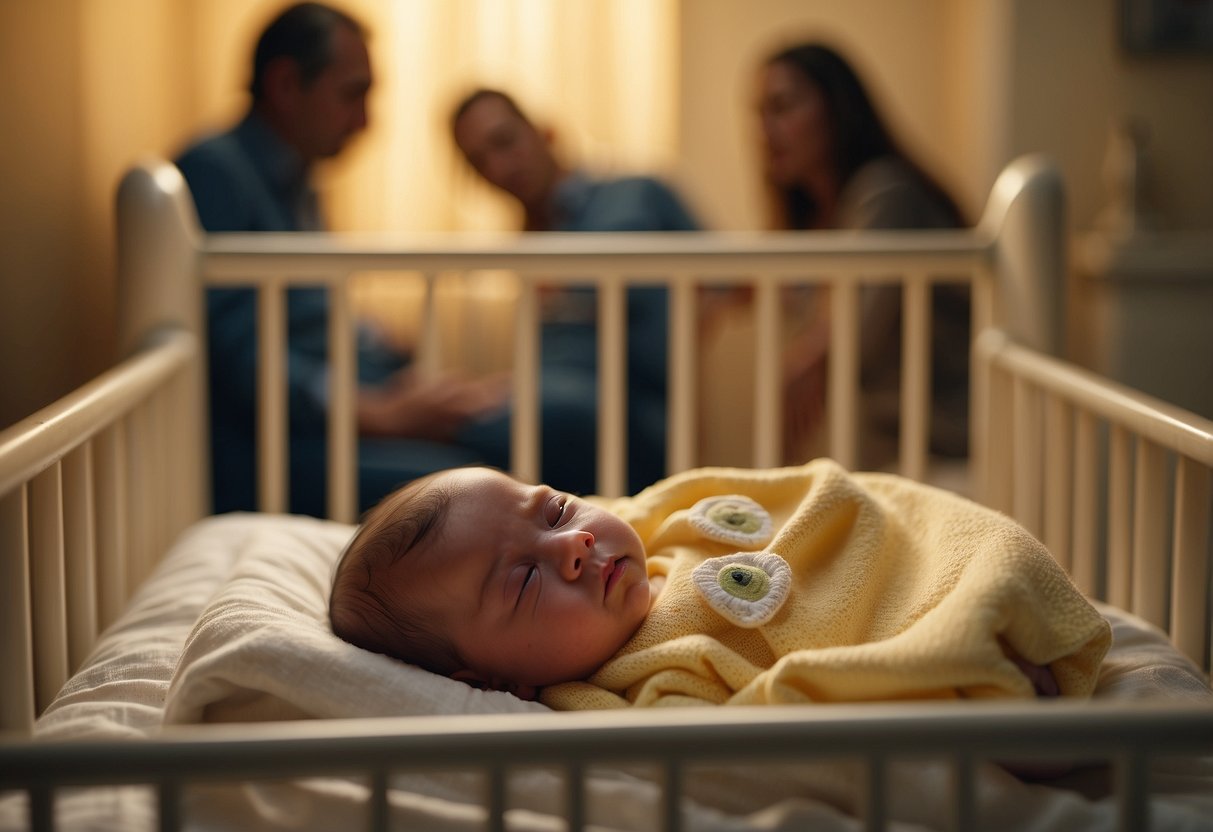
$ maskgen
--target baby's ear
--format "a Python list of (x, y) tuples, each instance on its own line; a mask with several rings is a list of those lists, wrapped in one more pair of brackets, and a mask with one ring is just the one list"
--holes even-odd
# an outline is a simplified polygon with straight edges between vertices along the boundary
[(477, 689), (484, 690), (492, 690), (510, 693), (521, 699), (528, 700), (536, 700), (538, 693), (538, 688), (509, 682), (494, 676), (487, 679), (474, 671), (465, 669), (456, 671), (450, 675), (452, 679), (463, 682)]

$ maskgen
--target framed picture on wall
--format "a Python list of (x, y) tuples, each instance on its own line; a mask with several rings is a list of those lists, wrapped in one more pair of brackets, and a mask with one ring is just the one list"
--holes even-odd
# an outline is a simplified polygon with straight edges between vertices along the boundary
[(1213, 0), (1120, 0), (1122, 41), (1126, 49), (1135, 53), (1200, 53), (1213, 55)]

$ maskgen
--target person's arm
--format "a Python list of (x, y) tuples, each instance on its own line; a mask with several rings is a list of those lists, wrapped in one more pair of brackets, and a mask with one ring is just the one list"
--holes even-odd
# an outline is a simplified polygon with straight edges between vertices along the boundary
[(503, 406), (509, 391), (505, 376), (494, 376), (478, 379), (465, 379), (448, 376), (425, 378), (410, 368), (402, 371), (381, 386), (360, 388), (356, 402), (356, 418), (360, 433), (377, 436), (402, 436), (447, 441), (468, 419)]

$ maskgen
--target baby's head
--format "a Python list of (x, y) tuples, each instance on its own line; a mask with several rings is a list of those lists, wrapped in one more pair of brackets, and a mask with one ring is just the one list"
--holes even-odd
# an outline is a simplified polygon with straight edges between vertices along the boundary
[(491, 468), (462, 468), (440, 472), (412, 483), (391, 494), (369, 512), (337, 566), (330, 604), (333, 632), (351, 643), (481, 687), (510, 691), (529, 698), (542, 686), (585, 678), (614, 654), (640, 626), (651, 604), (642, 543), (632, 527), (603, 509), (543, 485), (529, 486)]

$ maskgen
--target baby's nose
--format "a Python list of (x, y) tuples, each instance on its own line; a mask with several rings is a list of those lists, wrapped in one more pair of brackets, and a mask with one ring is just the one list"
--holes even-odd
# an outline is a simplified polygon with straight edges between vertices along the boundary
[(571, 530), (557, 536), (557, 542), (560, 574), (563, 578), (570, 581), (578, 579), (587, 561), (587, 557), (594, 544), (595, 539), (592, 533), (582, 530)]

